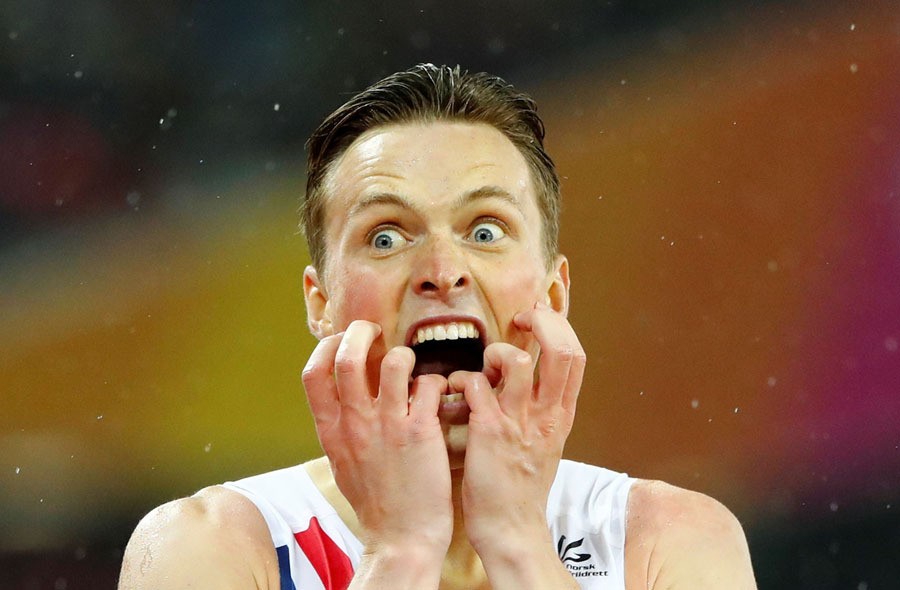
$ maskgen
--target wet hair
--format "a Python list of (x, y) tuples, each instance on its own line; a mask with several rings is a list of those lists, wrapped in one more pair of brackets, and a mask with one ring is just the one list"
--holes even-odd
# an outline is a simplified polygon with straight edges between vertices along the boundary
[(307, 141), (307, 189), (300, 208), (301, 229), (306, 237), (313, 265), (322, 272), (326, 258), (324, 228), (326, 197), (324, 187), (329, 170), (354, 141), (369, 130), (388, 125), (442, 121), (488, 124), (504, 134), (523, 155), (529, 167), (541, 217), (544, 255), (549, 268), (558, 252), (560, 197), (560, 183), (554, 164), (544, 148), (544, 124), (537, 113), (534, 100), (498, 77), (483, 73), (470, 73), (455, 67), (420, 64), (410, 69), (390, 75), (359, 93), (327, 117)]

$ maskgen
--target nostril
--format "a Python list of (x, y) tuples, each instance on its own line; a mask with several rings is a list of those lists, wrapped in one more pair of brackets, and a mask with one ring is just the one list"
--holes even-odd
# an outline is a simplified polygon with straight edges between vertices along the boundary
[(465, 287), (468, 283), (467, 276), (463, 275), (456, 278), (455, 280), (451, 277), (447, 277), (433, 281), (427, 280), (422, 280), (418, 285), (417, 291), (420, 293), (431, 293), (435, 294), (445, 292), (450, 292)]

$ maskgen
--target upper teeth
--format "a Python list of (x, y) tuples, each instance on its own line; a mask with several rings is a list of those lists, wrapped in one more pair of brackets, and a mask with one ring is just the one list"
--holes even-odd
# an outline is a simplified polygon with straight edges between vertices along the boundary
[(452, 323), (431, 325), (426, 327), (419, 328), (413, 337), (412, 344), (413, 346), (422, 342), (434, 340), (453, 340), (469, 338), (479, 338), (479, 332), (471, 322), (453, 322)]

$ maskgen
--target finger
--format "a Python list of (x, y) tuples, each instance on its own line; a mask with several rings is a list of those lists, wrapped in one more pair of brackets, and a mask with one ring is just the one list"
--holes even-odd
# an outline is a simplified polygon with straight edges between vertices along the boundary
[(502, 377), (497, 396), (502, 410), (509, 415), (521, 415), (527, 412), (527, 407), (532, 397), (533, 377), (533, 361), (530, 354), (510, 344), (502, 342), (495, 342), (487, 346), (484, 353), (484, 367), (490, 371), (499, 372)]
[(540, 404), (560, 404), (573, 411), (581, 385), (586, 363), (586, 355), (573, 329), (565, 317), (543, 304), (538, 303), (533, 310), (518, 314), (514, 320), (517, 327), (533, 333), (540, 348), (540, 357), (538, 363), (538, 372), (537, 399)]
[(384, 357), (381, 364), (379, 393), (377, 403), (390, 416), (406, 416), (408, 412), (408, 401), (410, 393), (410, 378), (415, 362), (415, 355), (411, 349), (404, 346), (392, 348)]
[(341, 404), (357, 406), (371, 401), (374, 396), (370, 390), (367, 372), (367, 359), (373, 343), (381, 333), (381, 327), (369, 321), (355, 320), (349, 325), (337, 351), (334, 365), (336, 386)]
[(449, 376), (448, 380), (449, 390), (453, 392), (462, 392), (471, 411), (477, 415), (486, 415), (498, 413), (500, 409), (498, 401), (490, 382), (486, 376), (480, 372), (456, 371)]
[(340, 411), (337, 388), (334, 379), (334, 366), (335, 356), (344, 333), (340, 333), (322, 339), (315, 348), (302, 372), (302, 380), (310, 408), (316, 422), (330, 423), (338, 418)]
[(409, 393), (411, 399), (409, 409), (410, 416), (418, 421), (437, 416), (441, 395), (448, 391), (447, 379), (437, 374), (428, 374), (418, 376), (413, 380)]

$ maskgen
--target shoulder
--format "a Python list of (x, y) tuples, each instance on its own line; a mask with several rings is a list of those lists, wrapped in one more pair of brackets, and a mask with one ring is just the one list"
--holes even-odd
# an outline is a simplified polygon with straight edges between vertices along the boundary
[(139, 522), (125, 550), (119, 588), (139, 590), (187, 588), (199, 584), (204, 587), (229, 588), (277, 588), (279, 579), (276, 555), (263, 517), (252, 503), (239, 493), (214, 485), (188, 498), (178, 499), (155, 508)]
[(676, 487), (659, 481), (637, 480), (632, 486), (628, 499), (626, 529), (626, 578), (629, 588), (689, 588), (698, 589), (727, 587), (737, 590), (751, 590), (756, 588), (746, 539), (741, 525), (732, 512), (719, 502), (704, 494)]

